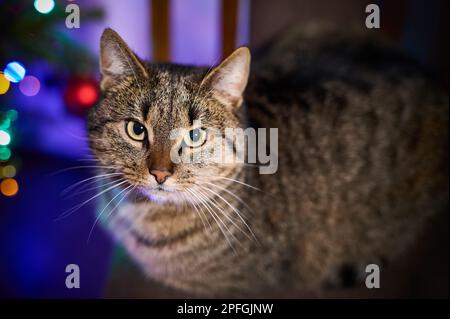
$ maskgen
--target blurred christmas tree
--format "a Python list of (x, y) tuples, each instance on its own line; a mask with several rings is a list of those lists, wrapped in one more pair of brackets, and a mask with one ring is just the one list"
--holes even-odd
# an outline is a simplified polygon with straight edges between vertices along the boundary
[[(76, 29), (70, 29), (66, 23), (70, 18), (73, 11), (65, 12), (68, 6), (79, 8), (74, 1), (35, 0), (0, 0), (0, 182), (14, 178), (15, 170), (18, 170), (20, 157), (15, 150), (16, 147), (32, 148), (37, 147), (48, 149), (53, 152), (58, 152), (67, 143), (59, 132), (58, 127), (79, 119), (72, 114), (82, 115), (98, 101), (99, 93), (96, 77), (97, 60), (80, 40), (75, 40)], [(102, 19), (103, 10), (91, 7), (83, 7), (83, 10), (77, 10), (83, 23)], [(3, 194), (15, 194), (13, 181), (9, 181), (7, 193), (2, 190)], [(53, 142), (38, 143), (41, 140)]]
[[(21, 83), (21, 90), (24, 95), (33, 96), (39, 91), (39, 82), (44, 81), (46, 87), (57, 86), (62, 95), (67, 110), (74, 114), (84, 115), (86, 110), (94, 105), (98, 99), (99, 93), (95, 77), (95, 73), (97, 69), (97, 59), (87, 50), (83, 44), (70, 37), (71, 33), (67, 23), (73, 21), (73, 10), (66, 11), (66, 8), (76, 7), (79, 20), (85, 22), (101, 19), (104, 11), (95, 8), (79, 10), (78, 4), (68, 1), (61, 1), (57, 3), (53, 0), (8, 0), (0, 2), (0, 29), (2, 33), (0, 40), (0, 75), (2, 82), (1, 94), (5, 94), (9, 86), (9, 82)], [(29, 76), (25, 77), (26, 69), (34, 65), (44, 66), (45, 70), (38, 79)]]
[[(68, 72), (73, 74), (90, 72), (96, 68), (96, 61), (88, 51), (79, 43), (70, 38), (66, 33), (65, 21), (69, 13), (65, 13), (65, 7), (72, 2), (56, 3), (52, 0), (37, 0), (33, 2), (29, 0), (5, 0), (0, 2), (0, 28), (1, 32), (0, 41), (0, 66), (4, 67), (7, 62), (13, 59), (25, 62), (29, 64), (39, 60), (46, 60), (56, 72)], [(83, 23), (87, 21), (101, 19), (103, 15), (102, 9), (82, 9), (80, 19)], [(43, 10), (50, 10), (49, 13)]]

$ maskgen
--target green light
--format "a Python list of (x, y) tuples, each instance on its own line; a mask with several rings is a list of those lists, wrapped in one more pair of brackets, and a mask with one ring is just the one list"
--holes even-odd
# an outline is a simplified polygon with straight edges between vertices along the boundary
[(11, 152), (9, 148), (5, 147), (1, 147), (0, 150), (0, 160), (3, 161), (8, 161), (11, 156)]
[(9, 128), (11, 123), (11, 121), (9, 117), (6, 117), (1, 120), (0, 121), (0, 130), (5, 130)]
[(54, 0), (35, 0), (34, 2), (34, 6), (37, 11), (43, 14), (47, 14), (50, 13), (53, 9), (55, 5), (55, 4)]
[(11, 140), (11, 136), (10, 135), (7, 131), (3, 130), (0, 130), (0, 145), (5, 146), (9, 144)]
[(19, 113), (15, 110), (13, 109), (6, 111), (6, 116), (11, 120), (9, 121), (13, 121), (17, 120), (18, 114)]

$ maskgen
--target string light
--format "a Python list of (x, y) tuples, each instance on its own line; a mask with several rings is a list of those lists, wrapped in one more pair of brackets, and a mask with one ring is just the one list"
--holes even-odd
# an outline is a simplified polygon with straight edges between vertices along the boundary
[(11, 138), (10, 134), (6, 131), (4, 130), (0, 130), (0, 145), (2, 146), (6, 146), (10, 143), (11, 139)]
[(13, 178), (16, 174), (16, 168), (12, 165), (8, 165), (4, 167), (3, 166), (2, 172), (2, 176), (9, 178)]
[(16, 110), (12, 109), (11, 109), (6, 112), (6, 116), (11, 120), (9, 121), (16, 121), (18, 116), (18, 112)]
[(34, 2), (34, 6), (35, 8), (39, 13), (46, 14), (50, 13), (53, 9), (55, 5), (55, 4), (54, 0), (35, 0)]
[(22, 93), (27, 96), (34, 96), (39, 93), (40, 87), (40, 82), (36, 77), (32, 76), (27, 76), (19, 83), (19, 88)]
[(96, 101), (98, 97), (98, 93), (96, 89), (93, 85), (89, 84), (82, 84), (79, 88), (77, 93), (77, 97), (79, 101), (82, 106), (89, 107)]
[(11, 124), (11, 120), (8, 116), (4, 117), (2, 121), (0, 123), (0, 130), (4, 131), (5, 130), (9, 128)]
[(6, 67), (4, 71), (4, 75), (7, 80), (11, 82), (16, 83), (20, 82), (25, 77), (26, 71), (25, 67), (20, 63), (18, 62), (11, 62), (6, 65)]
[(7, 147), (0, 147), (0, 161), (8, 161), (11, 156), (11, 152), (9, 148)]
[(10, 81), (5, 77), (3, 73), (0, 72), (0, 95), (5, 94), (9, 89), (10, 85)]
[(12, 196), (16, 195), (19, 189), (17, 181), (13, 178), (7, 178), (3, 180), (0, 185), (0, 190), (2, 194), (9, 197)]

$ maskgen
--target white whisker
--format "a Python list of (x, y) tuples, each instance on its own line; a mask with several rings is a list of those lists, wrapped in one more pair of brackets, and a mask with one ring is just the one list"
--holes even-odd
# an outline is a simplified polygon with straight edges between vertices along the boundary
[[(192, 200), (186, 195), (185, 194), (185, 198), (189, 200), (189, 201), (194, 207), (197, 212), (199, 212), (199, 215), (202, 220), (203, 224), (206, 224), (203, 221), (202, 215), (203, 215), (207, 222), (211, 231), (212, 231), (212, 227), (210, 222), (203, 210), (201, 210), (201, 215), (199, 209), (201, 209), (201, 207), (197, 207), (196, 203)], [(186, 189), (186, 191), (190, 194), (194, 196), (189, 189)], [(205, 227), (206, 229), (206, 226)]]
[(67, 198), (71, 198), (78, 195), (94, 190), (96, 190), (121, 181), (126, 180), (125, 178), (119, 178), (121, 179), (116, 179), (106, 183), (92, 187), (86, 188), (88, 189), (83, 189), (83, 187), (86, 187), (90, 185), (98, 182), (98, 180), (95, 180), (88, 183), (80, 187), (82, 188), (76, 192), (73, 193), (68, 196), (67, 197)]
[(78, 166), (62, 169), (48, 175), (52, 176), (68, 171), (72, 170), (81, 169), (90, 169), (94, 168), (101, 169), (118, 169), (118, 167), (114, 166), (106, 166), (92, 165), (89, 165), (85, 166)]
[(87, 243), (89, 242), (91, 236), (94, 229), (96, 225), (107, 208), (116, 198), (129, 189), (133, 185), (130, 185), (128, 186), (117, 194), (111, 199), (97, 216), (91, 228), (88, 236)]
[(89, 202), (105, 193), (106, 192), (111, 190), (127, 182), (128, 181), (123, 181), (119, 183), (114, 185), (99, 193), (80, 204), (79, 204), (72, 208), (62, 213), (59, 217), (55, 219), (57, 221), (66, 217), (70, 215), (77, 210)]
[(75, 183), (68, 187), (64, 189), (61, 193), (61, 195), (64, 195), (78, 186), (88, 181), (93, 180), (95, 181), (97, 179), (105, 179), (114, 176), (120, 175), (123, 173), (110, 173), (106, 174), (102, 174), (87, 178)]
[(195, 195), (210, 213), (213, 218), (220, 229), (226, 240), (228, 244), (235, 254), (237, 254), (237, 253), (229, 238), (228, 237), (222, 227), (223, 226), (234, 239), (237, 240), (234, 236), (234, 234), (230, 231), (226, 225), (216, 213), (209, 204), (206, 199), (205, 195), (199, 192), (195, 192), (192, 188), (191, 190)]
[[(218, 193), (214, 191), (200, 185), (197, 185), (200, 187), (205, 190), (210, 192), (221, 199), (223, 201), (238, 215), (239, 219), (243, 222), (246, 227), (250, 232), (253, 238), (258, 242), (257, 238), (256, 237), (248, 224), (243, 218), (241, 215), (239, 210), (232, 205), (223, 197)], [(228, 215), (222, 212), (233, 224), (247, 236), (248, 236), (246, 232), (244, 231), (229, 218)]]

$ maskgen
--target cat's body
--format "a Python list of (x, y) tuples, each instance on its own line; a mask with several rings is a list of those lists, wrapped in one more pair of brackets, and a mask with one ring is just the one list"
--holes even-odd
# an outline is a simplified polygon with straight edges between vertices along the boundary
[[(244, 98), (244, 107), (234, 119), (227, 114), (215, 118), (218, 127), (247, 126), (258, 128), (278, 128), (278, 171), (272, 175), (260, 175), (257, 167), (249, 165), (228, 166), (219, 173), (226, 178), (204, 180), (215, 173), (199, 174), (197, 191), (184, 193), (184, 202), (175, 202), (146, 197), (141, 192), (133, 194), (109, 219), (108, 226), (147, 275), (171, 286), (202, 295), (216, 296), (237, 295), (253, 295), (269, 290), (316, 288), (333, 279), (341, 267), (349, 265), (359, 268), (371, 263), (379, 264), (396, 256), (413, 240), (429, 216), (445, 208), (448, 203), (448, 175), (447, 162), (448, 140), (448, 100), (426, 80), (415, 66), (400, 56), (364, 38), (338, 37), (333, 33), (294, 33), (274, 44), (254, 63)], [(161, 74), (152, 84), (166, 86), (164, 95), (155, 94), (152, 99), (162, 104), (165, 96), (175, 100), (185, 95), (183, 88), (195, 93), (204, 90), (200, 85), (207, 69), (173, 66), (169, 67), (146, 65), (148, 73)], [(89, 118), (93, 151), (103, 164), (123, 166), (121, 162), (105, 155), (120, 151), (136, 158), (125, 145), (116, 148), (101, 140), (106, 136), (97, 111)], [(182, 116), (176, 106), (148, 115), (154, 135), (164, 135), (174, 126), (172, 117)], [(137, 86), (135, 73), (122, 79), (106, 99), (118, 94), (124, 100), (124, 93)], [(105, 111), (110, 117), (125, 118), (126, 110)], [(149, 149), (163, 149), (164, 142), (151, 141)], [(207, 116), (215, 117), (220, 110), (212, 106)], [(210, 101), (206, 89), (202, 104)], [(114, 140), (120, 135), (109, 136)]]

